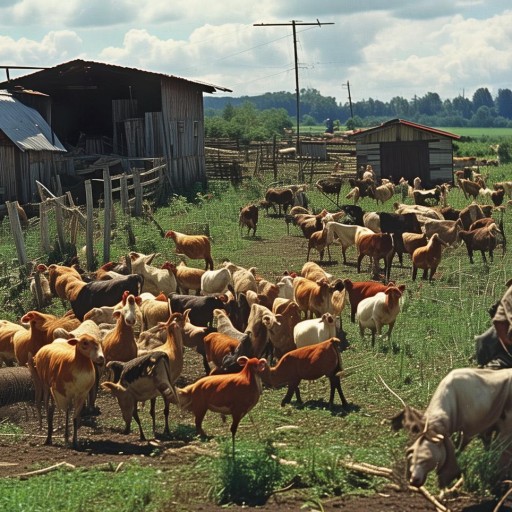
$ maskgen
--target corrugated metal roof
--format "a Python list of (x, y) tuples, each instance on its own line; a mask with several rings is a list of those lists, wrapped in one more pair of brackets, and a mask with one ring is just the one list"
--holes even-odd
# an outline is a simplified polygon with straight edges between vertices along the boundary
[(66, 150), (43, 117), (35, 110), (28, 107), (16, 99), (6, 91), (0, 91), (0, 128), (11, 141), (22, 151), (60, 151), (65, 152)]
[(363, 129), (356, 132), (349, 136), (350, 139), (356, 139), (397, 124), (401, 124), (413, 128), (420, 130), (429, 132), (446, 137), (455, 139), (459, 139), (460, 136), (452, 133), (440, 130), (424, 125), (419, 124), (409, 121), (401, 119), (393, 119), (383, 123), (379, 126), (367, 129)]

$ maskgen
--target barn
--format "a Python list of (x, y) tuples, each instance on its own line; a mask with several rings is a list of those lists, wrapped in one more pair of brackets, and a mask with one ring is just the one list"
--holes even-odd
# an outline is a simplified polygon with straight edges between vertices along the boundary
[[(70, 155), (114, 155), (127, 158), (164, 158), (167, 165), (166, 178), (173, 191), (181, 191), (198, 183), (206, 184), (204, 143), (203, 93), (213, 93), (219, 90), (231, 93), (230, 89), (169, 75), (103, 63), (80, 60), (75, 60), (0, 83), (0, 88), (11, 89), (16, 86), (44, 93), (51, 98), (51, 126)], [(72, 175), (74, 164), (68, 161), (58, 172)]]
[(453, 140), (460, 139), (458, 135), (408, 121), (400, 119), (392, 119), (376, 127), (358, 131), (350, 135), (349, 139), (356, 142), (357, 169), (370, 163), (378, 177), (391, 179), (396, 184), (402, 176), (411, 183), (415, 177), (420, 177), (423, 185), (428, 187), (440, 183), (453, 181)]
[(43, 94), (25, 90), (12, 93), (0, 89), (0, 202), (15, 200), (25, 203), (29, 202), (37, 192), (36, 185), (36, 180), (50, 187), (54, 176), (55, 163), (58, 156), (66, 152), (64, 147), (47, 122), (49, 118), (49, 97)]

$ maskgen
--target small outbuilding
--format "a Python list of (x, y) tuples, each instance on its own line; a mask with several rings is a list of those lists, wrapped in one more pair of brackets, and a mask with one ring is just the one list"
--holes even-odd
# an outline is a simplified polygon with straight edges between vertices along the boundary
[(47, 120), (49, 116), (49, 99), (46, 95), (30, 91), (21, 91), (12, 94), (4, 90), (0, 90), (0, 203), (7, 201), (17, 200), (22, 203), (27, 203), (37, 195), (36, 180), (49, 187), (53, 185), (52, 180), (55, 176), (55, 161), (59, 154), (64, 154), (66, 150), (52, 130)]
[[(51, 126), (69, 153), (70, 157), (93, 155), (113, 155), (122, 159), (123, 164), (128, 159), (146, 159), (163, 158), (166, 164), (165, 182), (174, 191), (190, 190), (198, 182), (204, 185), (206, 181), (204, 142), (204, 126), (203, 93), (213, 93), (219, 90), (232, 92), (227, 88), (170, 75), (98, 62), (75, 60), (0, 83), (0, 87), (11, 90), (15, 87), (40, 91), (51, 98)], [(72, 161), (60, 167), (58, 173), (73, 176), (75, 169)]]
[(396, 183), (403, 177), (411, 183), (415, 177), (420, 177), (423, 186), (432, 186), (440, 183), (453, 181), (453, 140), (460, 139), (458, 135), (408, 121), (400, 119), (393, 119), (376, 127), (358, 131), (349, 136), (349, 139), (356, 142), (357, 170), (370, 164), (378, 177), (387, 178)]

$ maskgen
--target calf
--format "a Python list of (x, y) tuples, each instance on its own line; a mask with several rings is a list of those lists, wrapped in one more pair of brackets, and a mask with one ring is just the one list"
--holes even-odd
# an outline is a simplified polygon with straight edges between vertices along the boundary
[[(164, 352), (156, 351), (135, 358), (128, 362), (110, 361), (107, 366), (114, 372), (114, 382), (109, 381), (101, 384), (102, 388), (109, 391), (117, 398), (125, 424), (124, 434), (130, 434), (132, 416), (137, 421), (141, 441), (145, 440), (145, 438), (137, 410), (137, 403), (156, 399), (157, 395), (162, 395), (165, 404), (164, 411), (165, 423), (164, 434), (170, 434), (168, 419), (171, 396), (176, 401), (176, 390), (173, 384), (173, 377), (171, 373), (168, 357)], [(152, 419), (154, 435), (156, 430), (155, 409), (152, 405), (150, 412)]]
[(319, 343), (328, 339), (336, 337), (336, 329), (335, 320), (330, 313), (324, 313), (321, 318), (315, 319), (304, 320), (295, 325), (293, 332), (293, 337), (296, 347), (298, 348)]
[(412, 277), (413, 281), (416, 280), (417, 272), (419, 268), (423, 269), (423, 279), (427, 279), (428, 270), (430, 269), (429, 281), (432, 281), (434, 275), (440, 263), (442, 255), (442, 247), (448, 245), (439, 237), (438, 233), (434, 233), (430, 239), (427, 245), (417, 248), (412, 255), (412, 266), (413, 270)]
[(88, 335), (83, 335), (79, 338), (72, 338), (62, 343), (52, 343), (41, 348), (34, 357), (31, 371), (34, 377), (36, 393), (36, 403), (39, 414), (42, 397), (47, 405), (47, 417), (48, 425), (47, 438), (45, 444), (52, 445), (53, 421), (55, 406), (65, 412), (66, 419), (65, 430), (65, 441), (67, 445), (69, 438), (69, 410), (72, 404), (74, 408), (73, 419), (73, 448), (78, 448), (78, 440), (77, 433), (80, 413), (87, 397), (96, 380), (94, 364), (103, 365), (104, 361), (101, 345), (97, 340)]
[[(364, 299), (376, 295), (377, 293), (386, 291), (389, 287), (396, 286), (393, 282), (386, 284), (374, 281), (352, 281), (346, 278), (343, 282), (348, 294), (351, 307), (351, 320), (354, 324), (358, 305)], [(403, 293), (405, 290), (405, 285), (397, 285), (398, 289)]]
[(258, 220), (258, 207), (253, 204), (240, 208), (239, 221), (240, 233), (242, 233), (243, 227), (247, 227), (247, 235), (249, 235), (251, 228), (253, 231), (253, 238), (256, 232)]
[(372, 234), (365, 234), (360, 236), (356, 243), (358, 253), (357, 266), (358, 274), (361, 270), (361, 263), (364, 257), (368, 256), (373, 260), (374, 270), (374, 275), (379, 276), (379, 260), (384, 259), (384, 273), (385, 279), (390, 280), (391, 264), (395, 249), (392, 235), (388, 233), (374, 233)]
[(231, 374), (207, 376), (182, 389), (178, 388), (178, 401), (183, 409), (191, 411), (195, 417), (196, 430), (199, 435), (206, 436), (202, 426), (203, 420), (208, 410), (231, 415), (233, 419), (231, 426), (232, 439), (234, 452), (235, 435), (240, 421), (258, 402), (262, 389), (260, 375), (267, 365), (265, 359), (241, 357), (238, 362), (242, 368), (242, 372)]
[(474, 263), (473, 258), (473, 251), (478, 250), (481, 252), (483, 261), (487, 265), (487, 259), (485, 253), (489, 252), (490, 261), (493, 262), (493, 252), (497, 244), (497, 235), (499, 231), (495, 223), (470, 231), (461, 230), (460, 235), (466, 246), (471, 265)]
[(381, 335), (383, 325), (389, 325), (389, 329), (387, 335), (389, 340), (398, 314), (400, 310), (399, 300), (403, 294), (396, 286), (391, 286), (383, 292), (379, 292), (373, 296), (363, 299), (359, 304), (357, 309), (356, 318), (359, 324), (361, 337), (364, 338), (364, 333), (366, 328), (370, 329), (372, 336), (371, 342), (373, 347), (375, 343), (375, 334)]
[(285, 354), (274, 368), (266, 367), (262, 377), (265, 382), (273, 387), (288, 385), (288, 389), (281, 403), (281, 407), (290, 402), (294, 392), (298, 402), (302, 403), (299, 388), (300, 380), (315, 380), (323, 376), (328, 376), (330, 383), (330, 389), (329, 408), (333, 406), (335, 391), (339, 394), (343, 408), (347, 407), (348, 403), (342, 391), (339, 374), (342, 369), (340, 351), (338, 347), (339, 339), (333, 337), (317, 344), (295, 349)]
[(344, 286), (342, 280), (337, 280), (330, 285), (325, 279), (318, 282), (314, 282), (301, 276), (294, 279), (294, 299), (302, 313), (303, 311), (307, 320), (309, 314), (313, 319), (313, 315), (321, 316), (324, 313), (335, 313), (332, 301), (332, 295), (337, 291), (344, 291)]

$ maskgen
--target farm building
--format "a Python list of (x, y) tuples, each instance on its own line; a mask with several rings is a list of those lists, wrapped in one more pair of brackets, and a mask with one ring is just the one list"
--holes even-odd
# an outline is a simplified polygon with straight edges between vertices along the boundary
[(36, 192), (36, 179), (49, 187), (52, 183), (50, 179), (54, 176), (55, 162), (58, 156), (66, 152), (64, 147), (52, 130), (48, 123), (50, 108), (48, 96), (30, 91), (19, 91), (13, 94), (0, 89), (0, 202), (12, 200), (18, 200), (23, 203), (29, 202)]
[(411, 183), (415, 177), (420, 177), (424, 186), (429, 186), (444, 182), (453, 182), (453, 140), (460, 137), (454, 134), (401, 119), (394, 119), (384, 123), (377, 127), (359, 131), (348, 137), (356, 143), (357, 168), (371, 164), (377, 176), (390, 179), (397, 183), (402, 176)]
[[(51, 126), (70, 154), (57, 170), (58, 174), (83, 175), (84, 160), (84, 155), (113, 155), (121, 158), (116, 161), (127, 171), (130, 166), (129, 159), (150, 159), (162, 156), (167, 164), (166, 181), (173, 190), (183, 190), (199, 182), (204, 184), (206, 180), (204, 146), (203, 93), (213, 93), (218, 90), (231, 92), (229, 89), (168, 75), (101, 63), (79, 60), (75, 60), (1, 83), (0, 88), (11, 89), (16, 86), (42, 92), (51, 98)], [(110, 171), (119, 173), (119, 165)]]

